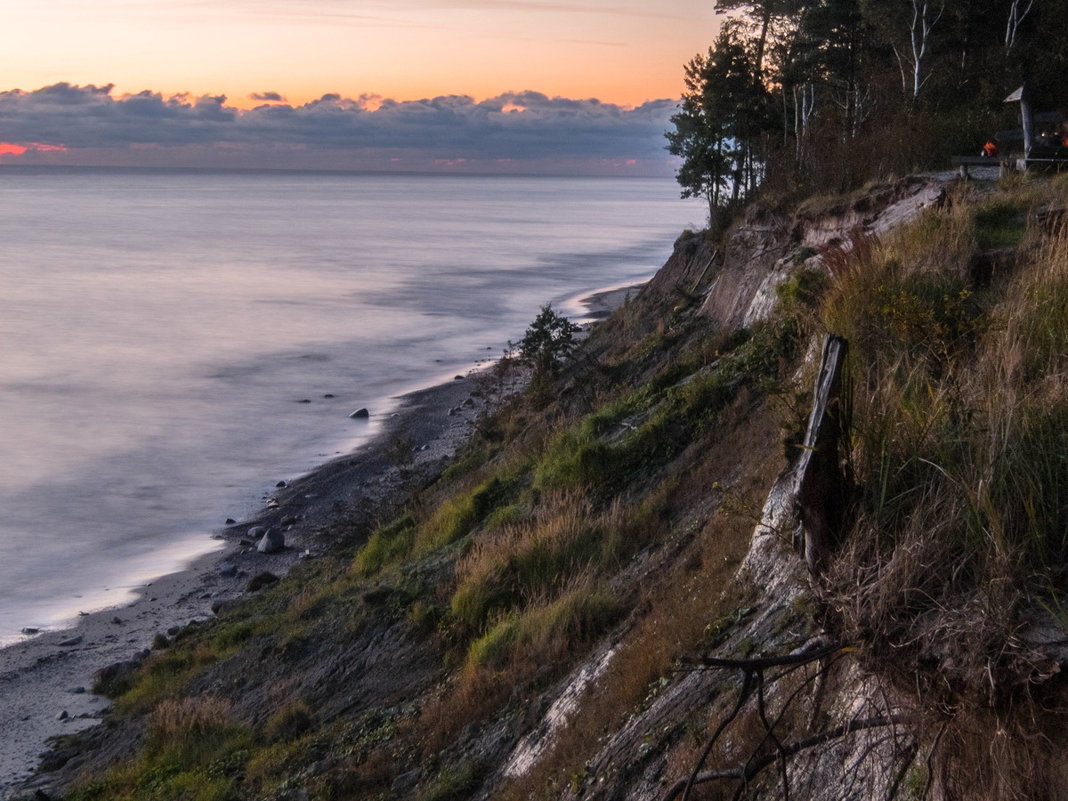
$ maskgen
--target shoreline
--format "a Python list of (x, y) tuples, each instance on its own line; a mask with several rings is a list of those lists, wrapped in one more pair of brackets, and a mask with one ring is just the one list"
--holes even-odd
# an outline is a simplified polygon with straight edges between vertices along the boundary
[[(135, 600), (80, 616), (72, 627), (45, 631), (0, 649), (0, 730), (9, 735), (0, 742), (0, 799), (49, 787), (48, 773), (39, 773), (39, 758), (48, 752), (48, 740), (98, 725), (111, 705), (109, 700), (90, 691), (94, 673), (108, 665), (145, 656), (155, 636), (213, 616), (212, 608), (244, 596), (250, 579), (265, 571), (283, 577), (297, 560), (314, 557), (339, 544), (331, 522), (340, 514), (374, 525), (380, 513), (402, 502), (413, 489), (440, 473), (446, 463), (468, 439), (479, 415), (522, 387), (523, 380), (513, 376), (499, 386), (483, 362), (450, 380), (397, 395), (377, 421), (379, 428), (371, 438), (348, 453), (329, 460), (272, 494), (265, 506), (249, 518), (213, 533), (224, 546), (201, 555), (182, 569), (153, 580), (135, 590)], [(592, 291), (574, 301), (588, 309), (583, 319), (588, 326), (608, 315), (643, 284), (631, 284)], [(284, 530), (286, 549), (274, 554), (259, 554), (248, 531), (259, 525)], [(51, 771), (63, 766), (63, 755), (52, 753), (44, 763)]]

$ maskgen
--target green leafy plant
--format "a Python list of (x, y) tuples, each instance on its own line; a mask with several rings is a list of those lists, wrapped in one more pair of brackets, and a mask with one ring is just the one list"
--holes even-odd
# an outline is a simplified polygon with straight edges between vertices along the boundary
[(566, 359), (570, 358), (577, 344), (574, 337), (580, 328), (552, 310), (551, 303), (543, 306), (518, 343), (509, 343), (509, 347), (516, 349), (520, 362), (532, 366), (538, 375), (556, 374)]

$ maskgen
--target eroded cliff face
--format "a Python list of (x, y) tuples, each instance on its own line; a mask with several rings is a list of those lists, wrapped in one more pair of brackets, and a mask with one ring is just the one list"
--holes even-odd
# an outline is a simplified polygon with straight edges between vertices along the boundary
[(821, 270), (821, 250), (850, 247), (850, 238), (860, 233), (876, 237), (915, 217), (925, 209), (935, 207), (945, 201), (946, 191), (944, 182), (920, 178), (909, 178), (894, 184), (875, 187), (851, 199), (820, 206), (814, 203), (790, 215), (756, 206), (748, 209), (744, 222), (732, 230), (722, 256), (722, 265), (706, 295), (699, 312), (715, 324), (728, 328), (748, 327), (768, 317), (775, 305), (775, 288), (802, 265)]

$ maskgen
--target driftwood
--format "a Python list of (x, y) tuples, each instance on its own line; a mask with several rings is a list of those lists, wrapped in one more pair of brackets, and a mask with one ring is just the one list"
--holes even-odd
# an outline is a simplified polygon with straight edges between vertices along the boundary
[(813, 574), (818, 574), (839, 540), (848, 494), (839, 458), (839, 442), (845, 429), (841, 399), (841, 375), (848, 347), (845, 339), (828, 334), (824, 341), (820, 367), (815, 386), (812, 407), (805, 436), (801, 446), (801, 455), (795, 468), (797, 506), (803, 535), (798, 544), (802, 555)]

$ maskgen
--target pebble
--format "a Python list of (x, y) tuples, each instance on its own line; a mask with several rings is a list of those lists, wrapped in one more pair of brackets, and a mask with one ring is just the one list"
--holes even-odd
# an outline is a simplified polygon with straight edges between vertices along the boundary
[(70, 647), (78, 645), (82, 642), (83, 638), (82, 636), (78, 636), (69, 638), (59, 642), (57, 646), (64, 647)]
[(69, 719), (69, 715), (66, 709), (57, 714), (56, 719), (61, 721)]
[(235, 525), (237, 521), (233, 519), (228, 517), (225, 521), (225, 525)]
[(39, 633), (40, 629), (33, 627), (25, 627), (21, 629), (21, 634), (26, 635), (34, 635)]
[(369, 410), (366, 408), (360, 408), (350, 413), (349, 418), (354, 419), (369, 419)]
[(275, 487), (278, 488), (286, 488), (288, 485), (286, 481), (282, 480), (281, 480), (276, 483)]
[(331, 393), (327, 393), (322, 396), (325, 399), (331, 399), (335, 398), (335, 395)]

